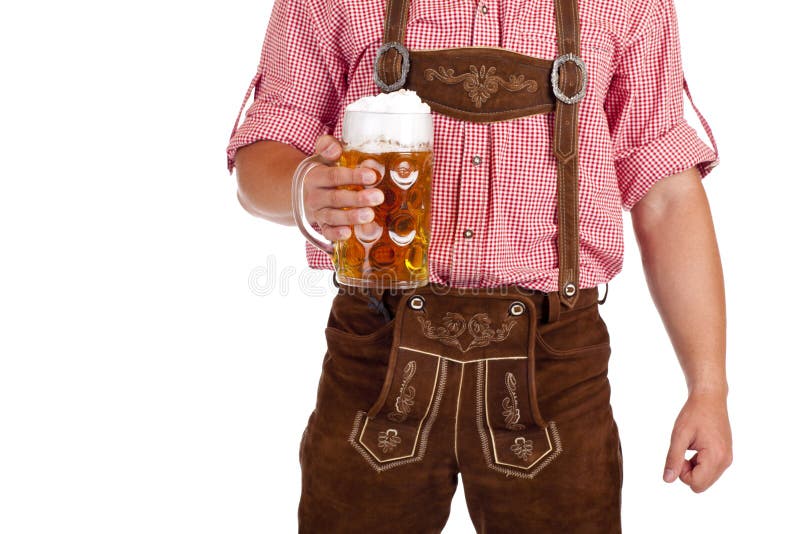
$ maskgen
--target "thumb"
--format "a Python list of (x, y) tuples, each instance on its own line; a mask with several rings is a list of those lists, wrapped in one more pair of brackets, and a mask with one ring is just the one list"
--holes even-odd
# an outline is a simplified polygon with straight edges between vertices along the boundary
[(331, 163), (337, 161), (341, 154), (341, 145), (335, 137), (331, 135), (322, 135), (317, 139), (316, 146), (316, 152), (322, 156), (322, 158)]
[(664, 481), (670, 483), (676, 480), (682, 474), (686, 471), (691, 469), (691, 466), (685, 458), (685, 453), (689, 445), (689, 436), (687, 432), (677, 430), (673, 432), (669, 449), (666, 460), (663, 476)]

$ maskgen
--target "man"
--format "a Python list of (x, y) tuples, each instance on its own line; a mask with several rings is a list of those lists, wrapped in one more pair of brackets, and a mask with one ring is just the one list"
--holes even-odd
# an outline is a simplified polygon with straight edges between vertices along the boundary
[[(580, 47), (589, 75), (580, 109), (578, 224), (581, 296), (574, 307), (559, 304), (558, 166), (552, 149), (553, 115), (544, 113), (484, 125), (434, 113), (435, 155), (429, 264), (431, 285), (452, 288), (518, 287), (531, 318), (526, 339), (536, 339), (536, 376), (525, 382), (506, 371), (507, 396), (499, 393), (508, 432), (528, 432), (499, 452), (501, 426), (486, 429), (493, 394), (482, 379), (490, 376), (491, 362), (508, 356), (501, 347), (480, 361), (439, 356), (440, 366), (451, 374), (430, 375), (437, 385), (422, 392), (439, 419), (420, 419), (413, 456), (395, 463), (380, 457), (401, 442), (395, 428), (376, 430), (372, 449), (359, 438), (394, 384), (388, 365), (397, 358), (397, 335), (411, 323), (391, 320), (409, 312), (411, 293), (399, 298), (373, 292), (336, 295), (327, 330), (328, 348), (317, 404), (302, 441), (303, 491), (299, 511), (301, 531), (353, 532), (440, 531), (446, 519), (457, 473), (461, 473), (471, 517), (479, 532), (618, 532), (621, 474), (618, 436), (608, 404), (606, 369), (609, 337), (597, 312), (597, 285), (607, 283), (622, 269), (622, 210), (630, 211), (650, 289), (687, 379), (688, 398), (676, 420), (663, 475), (667, 483), (679, 479), (697, 492), (707, 490), (732, 462), (731, 432), (726, 407), (724, 286), (711, 216), (701, 181), (719, 162), (711, 130), (700, 116), (715, 150), (704, 144), (683, 117), (683, 76), (675, 10), (671, 0), (587, 1), (580, 5)], [(314, 151), (330, 163), (309, 172), (304, 191), (306, 215), (330, 241), (348, 237), (352, 225), (369, 221), (383, 198), (378, 190), (342, 191), (337, 186), (367, 183), (359, 170), (334, 167), (341, 152), (341, 119), (345, 104), (377, 92), (372, 67), (389, 8), (381, 1), (276, 0), (255, 79), (255, 100), (228, 145), (228, 169), (237, 168), (240, 201), (248, 213), (291, 226), (290, 181), (297, 164)], [(560, 53), (553, 1), (505, 0), (411, 0), (405, 21), (405, 44), (408, 48), (499, 47), (538, 58), (554, 58)], [(306, 244), (310, 267), (332, 269), (329, 256)], [(532, 399), (526, 424), (513, 417), (517, 396)], [(403, 343), (426, 342), (421, 335), (403, 337)], [(491, 81), (476, 70), (476, 84)], [(683, 458), (689, 448), (698, 451), (689, 461)]]

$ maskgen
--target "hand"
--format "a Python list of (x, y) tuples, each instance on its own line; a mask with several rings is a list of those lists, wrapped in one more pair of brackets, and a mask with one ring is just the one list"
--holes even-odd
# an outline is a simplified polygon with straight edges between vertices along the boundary
[[(710, 487), (732, 463), (732, 443), (731, 430), (727, 411), (726, 394), (717, 392), (702, 392), (691, 394), (677, 418), (673, 430), (663, 478), (667, 482), (673, 482), (678, 477), (696, 493), (704, 491)], [(685, 459), (685, 450), (697, 451), (689, 461)]]
[(310, 223), (316, 222), (320, 227), (322, 234), (331, 241), (346, 239), (350, 236), (352, 225), (368, 223), (374, 219), (374, 211), (371, 207), (383, 203), (384, 195), (380, 189), (365, 187), (376, 182), (378, 177), (374, 170), (367, 168), (352, 169), (344, 167), (334, 166), (341, 156), (342, 150), (341, 144), (334, 136), (322, 135), (316, 141), (315, 150), (325, 161), (326, 165), (314, 167), (306, 176), (304, 183), (304, 201), (305, 215)]

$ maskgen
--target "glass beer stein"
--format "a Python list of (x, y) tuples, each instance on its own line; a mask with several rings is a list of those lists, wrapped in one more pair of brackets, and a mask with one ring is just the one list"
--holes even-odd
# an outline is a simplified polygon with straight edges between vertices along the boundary
[(379, 179), (371, 185), (351, 184), (339, 187), (354, 190), (373, 187), (383, 190), (384, 202), (372, 208), (376, 215), (370, 223), (350, 225), (351, 233), (348, 238), (330, 243), (308, 224), (303, 206), (303, 184), (306, 174), (315, 166), (324, 164), (319, 155), (312, 155), (299, 164), (293, 176), (292, 204), (295, 221), (303, 234), (311, 243), (331, 256), (338, 283), (352, 286), (386, 288), (411, 288), (428, 284), (428, 247), (430, 232), (430, 205), (433, 162), (433, 126), (431, 113), (345, 110), (342, 138), (343, 152), (337, 165), (350, 168), (365, 167), (373, 170)]

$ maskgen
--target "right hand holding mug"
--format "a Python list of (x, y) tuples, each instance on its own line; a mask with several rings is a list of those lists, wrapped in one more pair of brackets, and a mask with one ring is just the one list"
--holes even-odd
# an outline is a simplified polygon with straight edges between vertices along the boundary
[(351, 190), (340, 186), (367, 186), (376, 182), (377, 178), (375, 171), (368, 168), (351, 168), (336, 166), (343, 151), (340, 141), (330, 135), (321, 135), (316, 141), (315, 150), (324, 160), (326, 165), (317, 166), (310, 170), (305, 179), (303, 195), (303, 203), (307, 220), (311, 223), (317, 223), (323, 235), (331, 241), (347, 239), (351, 232), (350, 226), (370, 222), (374, 217), (373, 207), (382, 203), (384, 199), (383, 191), (376, 188), (364, 188), (360, 190)]

